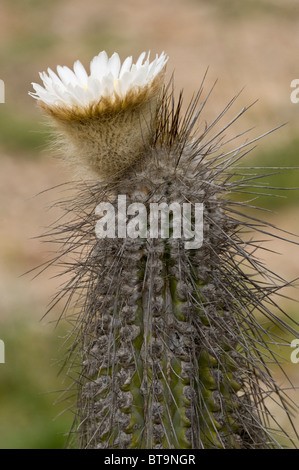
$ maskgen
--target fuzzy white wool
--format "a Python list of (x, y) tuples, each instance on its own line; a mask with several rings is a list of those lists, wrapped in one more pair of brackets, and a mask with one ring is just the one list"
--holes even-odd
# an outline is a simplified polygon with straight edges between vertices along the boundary
[(149, 60), (150, 53), (149, 52), (145, 61), (146, 52), (141, 53), (135, 65), (132, 62), (132, 57), (127, 57), (124, 61), (122, 65), (118, 54), (114, 53), (109, 59), (106, 52), (102, 51), (91, 60), (89, 76), (79, 59), (75, 62), (72, 70), (66, 66), (57, 66), (57, 74), (53, 72), (49, 67), (46, 74), (46, 72), (39, 73), (45, 87), (35, 83), (32, 83), (35, 93), (29, 92), (31, 96), (38, 100), (41, 100), (49, 106), (71, 106), (75, 105), (80, 106), (85, 106), (98, 101), (103, 97), (109, 96), (112, 98), (117, 95), (123, 98), (128, 92), (137, 87), (143, 87), (150, 84), (153, 80), (163, 69), (169, 58), (163, 52), (152, 61)]

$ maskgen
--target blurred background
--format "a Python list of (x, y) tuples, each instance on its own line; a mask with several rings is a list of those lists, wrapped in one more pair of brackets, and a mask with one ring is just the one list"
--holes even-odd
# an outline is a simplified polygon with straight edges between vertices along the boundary
[[(169, 56), (167, 74), (169, 79), (174, 70), (177, 93), (183, 87), (186, 105), (198, 87), (207, 68), (206, 91), (219, 79), (202, 117), (209, 123), (237, 92), (244, 88), (234, 107), (235, 114), (254, 101), (259, 100), (234, 127), (235, 132), (255, 127), (249, 136), (254, 137), (286, 122), (285, 126), (259, 142), (257, 147), (246, 158), (246, 165), (269, 167), (299, 166), (299, 104), (292, 104), (290, 82), (299, 76), (299, 4), (297, 0), (153, 0), (41, 0), (0, 0), (0, 77), (5, 83), (5, 104), (0, 104), (0, 337), (6, 346), (6, 364), (0, 364), (0, 448), (62, 448), (72, 421), (72, 412), (66, 411), (71, 402), (58, 400), (59, 392), (68, 386), (68, 379), (59, 372), (64, 339), (68, 325), (55, 326), (60, 312), (58, 307), (43, 319), (49, 302), (59, 284), (54, 268), (31, 281), (32, 276), (22, 274), (49, 259), (49, 247), (36, 238), (55, 218), (55, 211), (48, 211), (49, 204), (59, 196), (59, 190), (43, 191), (69, 180), (68, 172), (48, 152), (50, 135), (35, 101), (28, 95), (32, 81), (40, 83), (38, 72), (58, 64), (71, 66), (78, 57), (86, 67), (93, 56), (105, 49), (110, 56), (116, 50), (122, 59), (131, 54), (135, 60), (142, 51), (152, 50), (152, 56), (164, 50)], [(265, 217), (286, 231), (299, 234), (299, 191), (272, 191), (275, 197), (260, 196), (255, 203), (271, 210)], [(299, 275), (299, 251), (296, 245), (272, 239), (267, 246), (280, 254), (261, 252), (266, 264), (289, 281)], [(298, 187), (299, 171), (286, 170), (266, 180), (269, 186)], [(291, 348), (281, 348), (283, 367), (295, 385), (299, 386), (299, 365), (290, 361)], [(290, 316), (298, 319), (298, 289), (285, 289), (286, 298), (279, 301)], [(283, 372), (273, 364), (272, 370), (280, 385), (289, 386)], [(281, 425), (290, 428), (284, 416), (270, 404)], [(292, 398), (298, 403), (298, 392), (290, 391)], [(299, 429), (298, 415), (295, 420)]]

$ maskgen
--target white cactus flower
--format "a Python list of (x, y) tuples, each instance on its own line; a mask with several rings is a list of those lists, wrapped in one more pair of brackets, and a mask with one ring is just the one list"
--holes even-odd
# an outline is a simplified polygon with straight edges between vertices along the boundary
[(78, 59), (74, 64), (73, 70), (65, 66), (57, 66), (57, 74), (50, 69), (40, 74), (44, 86), (33, 83), (34, 92), (29, 92), (49, 118), (58, 131), (57, 143), (60, 149), (64, 149), (64, 156), (67, 161), (74, 164), (76, 170), (81, 167), (79, 178), (95, 178), (102, 181), (108, 178), (117, 178), (144, 156), (144, 148), (152, 142), (155, 137), (155, 123), (162, 99), (165, 68), (168, 58), (163, 52), (150, 62), (150, 54), (142, 53), (134, 64), (131, 57), (127, 57), (122, 64), (116, 52), (109, 58), (103, 50), (91, 60), (89, 74)]
[(145, 60), (146, 53), (144, 51), (138, 58), (136, 64), (132, 64), (132, 57), (127, 57), (124, 61), (122, 65), (118, 54), (114, 53), (109, 59), (106, 52), (102, 51), (91, 60), (89, 76), (79, 59), (75, 62), (72, 70), (66, 66), (57, 66), (57, 75), (48, 67), (48, 75), (45, 71), (40, 74), (44, 87), (36, 83), (32, 83), (35, 92), (28, 92), (32, 97), (43, 102), (49, 106), (87, 106), (100, 100), (107, 97), (111, 100), (118, 98), (124, 98), (130, 91), (150, 85), (153, 80), (163, 69), (168, 59), (164, 51), (151, 62), (149, 61), (150, 52)]

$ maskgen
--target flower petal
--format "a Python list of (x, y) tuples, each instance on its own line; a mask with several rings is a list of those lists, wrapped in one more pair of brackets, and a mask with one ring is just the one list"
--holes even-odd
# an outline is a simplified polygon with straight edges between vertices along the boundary
[(76, 76), (78, 79), (79, 84), (82, 86), (86, 86), (87, 81), (88, 77), (87, 73), (84, 67), (80, 61), (78, 59), (74, 64), (74, 72)]
[(57, 67), (57, 71), (59, 76), (61, 80), (66, 86), (70, 83), (74, 84), (78, 83), (78, 80), (76, 76), (72, 70), (65, 66), (64, 67), (58, 66)]
[(136, 67), (139, 68), (142, 64), (143, 61), (146, 54), (146, 52), (142, 52), (144, 53), (141, 53), (136, 63)]
[(91, 75), (95, 77), (100, 78), (106, 74), (108, 62), (108, 57), (106, 52), (102, 51), (99, 55), (94, 57), (91, 62), (90, 67)]
[(49, 67), (47, 70), (50, 78), (51, 78), (53, 83), (61, 84), (61, 80), (59, 78)]
[(123, 63), (123, 64), (121, 68), (119, 76), (120, 78), (121, 79), (124, 74), (130, 70), (132, 63), (132, 56), (128, 56)]
[(109, 60), (109, 63), (108, 63), (110, 71), (113, 74), (114, 78), (118, 78), (119, 74), (120, 66), (121, 65), (119, 55), (116, 53), (114, 53)]

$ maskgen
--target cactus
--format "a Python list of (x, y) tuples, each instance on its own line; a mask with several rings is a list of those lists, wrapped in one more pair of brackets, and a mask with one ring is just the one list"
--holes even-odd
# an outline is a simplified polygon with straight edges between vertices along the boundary
[[(55, 302), (67, 297), (64, 313), (73, 325), (68, 361), (76, 392), (75, 419), (68, 444), (82, 448), (137, 449), (237, 449), (274, 448), (282, 446), (273, 429), (276, 420), (268, 408), (270, 398), (278, 402), (292, 424), (290, 399), (273, 379), (268, 361), (280, 362), (271, 344), (278, 342), (255, 317), (257, 311), (283, 331), (297, 334), (289, 324), (272, 312), (276, 305), (273, 297), (285, 283), (279, 276), (269, 271), (255, 255), (256, 241), (244, 240), (243, 233), (249, 229), (268, 233), (269, 227), (243, 210), (247, 203), (237, 202), (229, 196), (238, 192), (245, 192), (256, 177), (238, 169), (238, 163), (250, 150), (257, 138), (233, 148), (228, 148), (233, 139), (225, 138), (225, 131), (248, 110), (244, 108), (227, 125), (213, 134), (214, 127), (235, 102), (237, 95), (211, 124), (201, 128), (202, 113), (208, 97), (203, 98), (203, 83), (184, 114), (182, 110), (182, 93), (175, 105), (173, 88), (163, 86), (164, 61), (152, 80), (123, 94), (119, 92), (81, 108), (76, 104), (65, 106), (39, 95), (43, 108), (59, 129), (59, 142), (83, 179), (75, 184), (77, 193), (60, 204), (71, 220), (58, 223), (54, 231), (55, 239), (62, 242), (62, 249), (54, 261), (65, 260), (66, 272), (71, 276), (56, 297)], [(154, 204), (188, 204), (192, 206), (190, 231), (195, 228), (195, 204), (203, 204), (203, 244), (197, 248), (185, 248), (189, 238), (175, 236), (174, 210), (169, 213), (170, 227), (168, 236), (150, 237), (150, 222), (156, 221), (156, 215), (146, 220), (144, 236), (140, 236), (140, 218), (127, 217), (135, 237), (124, 236), (124, 221), (118, 211), (119, 195), (126, 195), (126, 204), (141, 204), (149, 213)], [(104, 218), (112, 231), (112, 237), (98, 238), (95, 232), (96, 223)], [(96, 207), (103, 202), (109, 202), (114, 219), (97, 211)], [(278, 432), (284, 435), (284, 430), (276, 422)], [(65, 312), (71, 303), (72, 308), (68, 318)], [(121, 73), (117, 72), (115, 80), (121, 81)]]

